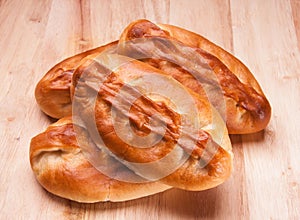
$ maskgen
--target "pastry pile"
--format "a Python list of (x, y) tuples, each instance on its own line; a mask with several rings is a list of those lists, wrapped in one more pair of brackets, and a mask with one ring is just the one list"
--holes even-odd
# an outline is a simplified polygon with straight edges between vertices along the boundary
[(36, 86), (35, 97), (41, 110), (58, 121), (51, 125), (42, 133), (32, 138), (30, 146), (30, 161), (32, 169), (39, 183), (48, 191), (56, 195), (79, 202), (124, 201), (155, 194), (174, 187), (186, 190), (199, 191), (218, 186), (231, 175), (233, 157), (229, 134), (243, 134), (257, 132), (265, 128), (270, 120), (271, 107), (258, 83), (247, 67), (231, 54), (199, 35), (172, 25), (162, 24), (155, 24), (147, 20), (138, 20), (128, 25), (123, 31), (118, 41), (84, 52), (64, 60), (49, 70)]

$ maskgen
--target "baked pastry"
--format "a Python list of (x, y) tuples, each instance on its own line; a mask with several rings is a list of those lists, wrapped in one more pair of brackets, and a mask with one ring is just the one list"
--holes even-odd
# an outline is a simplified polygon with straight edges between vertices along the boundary
[[(101, 154), (95, 158), (108, 164), (114, 177), (122, 174), (123, 177), (132, 175), (133, 171), (124, 166), (120, 161), (105, 153), (102, 149), (95, 145), (89, 132), (82, 127), (80, 128), (85, 132), (76, 133), (74, 127), (79, 127), (71, 121), (71, 117), (66, 117), (51, 125), (42, 133), (32, 139), (30, 149), (30, 160), (32, 168), (40, 184), (48, 191), (56, 195), (76, 201), (81, 202), (116, 201), (123, 201), (138, 198), (160, 192), (168, 189), (175, 185), (180, 188), (191, 190), (202, 190), (210, 188), (220, 184), (227, 179), (231, 172), (232, 166), (232, 157), (230, 141), (229, 141), (225, 125), (220, 121), (215, 120), (215, 123), (222, 123), (217, 126), (211, 126), (220, 129), (215, 131), (207, 126), (207, 123), (211, 123), (213, 118), (212, 114), (217, 112), (212, 112), (209, 104), (206, 99), (192, 93), (195, 99), (200, 99), (198, 104), (201, 111), (201, 127), (207, 127), (207, 131), (200, 131), (198, 142), (198, 149), (188, 149), (190, 146), (182, 146), (183, 151), (190, 152), (189, 159), (175, 172), (158, 181), (142, 182), (138, 183), (132, 182), (121, 181), (103, 174), (102, 169), (98, 170), (93, 162), (89, 160), (89, 155), (85, 155), (83, 144), (87, 148), (94, 148), (92, 155)], [(110, 74), (108, 81), (114, 85), (121, 83), (114, 74), (121, 73), (122, 77), (130, 76), (132, 77), (139, 76), (144, 72), (151, 72), (152, 75), (160, 71), (146, 64), (137, 61), (133, 61), (126, 66), (123, 65), (122, 68), (115, 73)], [(73, 91), (76, 87), (81, 74), (89, 74), (91, 69), (95, 71), (91, 62), (99, 64), (92, 59), (85, 59), (86, 61), (77, 68), (73, 77)], [(102, 131), (105, 133), (110, 133), (110, 126), (102, 120), (108, 118), (103, 115), (98, 115), (102, 112), (106, 114), (105, 109), (100, 104), (100, 108), (96, 108), (96, 120), (103, 124)], [(79, 109), (81, 117), (87, 116), (89, 119), (90, 107), (81, 99), (84, 109)], [(222, 147), (217, 144), (212, 139), (217, 133), (223, 132), (220, 142), (224, 146)], [(88, 84), (88, 79), (95, 80), (100, 74), (106, 72), (101, 69), (91, 78), (85, 78), (83, 82)], [(206, 165), (201, 167), (200, 159), (203, 164), (205, 150), (213, 155), (214, 156), (206, 155), (208, 160)], [(162, 107), (165, 112), (171, 111), (166, 106), (159, 103), (158, 106)], [(116, 147), (114, 140), (109, 139), (113, 145), (105, 142), (107, 146)], [(132, 112), (132, 116), (142, 117), (136, 112)], [(177, 82), (169, 77), (169, 82)], [(207, 143), (213, 145), (205, 149)], [(171, 140), (173, 135), (165, 138)], [(143, 158), (147, 157), (148, 150)], [(74, 90), (72, 94), (78, 95)], [(143, 108), (148, 106), (138, 105)], [(82, 93), (78, 96), (82, 99)], [(151, 154), (148, 154), (148, 158), (151, 158)], [(78, 140), (81, 140), (79, 147)], [(139, 152), (134, 153), (138, 156)], [(139, 132), (143, 132), (142, 128)], [(104, 92), (99, 93), (104, 95)], [(118, 137), (114, 136), (113, 139)]]
[[(45, 131), (32, 139), (30, 146), (30, 161), (33, 171), (41, 185), (50, 192), (59, 196), (80, 202), (117, 201), (124, 201), (158, 193), (173, 187), (188, 190), (203, 190), (214, 187), (224, 182), (229, 176), (232, 170), (232, 161), (233, 157), (228, 133), (250, 133), (264, 129), (270, 118), (271, 108), (258, 83), (248, 69), (237, 59), (229, 53), (199, 35), (171, 25), (156, 25), (146, 20), (140, 20), (130, 24), (122, 33), (119, 41), (87, 51), (64, 60), (50, 69), (37, 85), (35, 92), (37, 102), (43, 111), (52, 117), (61, 119), (48, 127)], [(211, 73), (205, 76), (201, 75), (195, 80), (193, 70), (181, 65), (180, 60), (195, 62), (203, 67), (204, 73)], [(223, 101), (213, 95), (213, 99), (206, 93), (216, 88), (220, 89)], [(159, 39), (143, 48), (139, 47), (150, 38)], [(190, 57), (189, 50), (198, 54), (194, 57)], [(159, 52), (160, 56), (156, 57), (153, 51)], [(226, 120), (226, 125), (222, 119), (220, 113)], [(221, 111), (225, 105), (224, 116)], [(168, 92), (165, 96), (160, 91)]]
[[(175, 26), (164, 24), (156, 25), (147, 20), (138, 20), (130, 24), (123, 32), (120, 38), (119, 43), (122, 47), (126, 46), (125, 54), (129, 56), (138, 54), (139, 57), (159, 57), (155, 59), (146, 59), (145, 62), (158, 68), (169, 74), (184, 85), (196, 92), (200, 91), (199, 87), (207, 86), (206, 93), (213, 93), (210, 101), (221, 111), (225, 109), (225, 117), (229, 133), (232, 134), (241, 134), (257, 132), (265, 128), (270, 120), (271, 108), (269, 103), (255, 78), (246, 66), (231, 54), (199, 35)], [(193, 74), (185, 69), (191, 59), (194, 62), (190, 65), (198, 65), (200, 71)], [(211, 92), (220, 85), (221, 92), (224, 97), (224, 105), (218, 107), (222, 101), (216, 92)], [(193, 48), (194, 53), (186, 52), (186, 46)], [(200, 61), (195, 58), (195, 54), (199, 54)], [(135, 41), (138, 39), (144, 39), (147, 41)], [(181, 51), (180, 44), (183, 49)], [(214, 80), (211, 76), (215, 76)], [(157, 37), (156, 41), (154, 37)]]
[[(156, 36), (163, 37), (170, 40), (180, 42), (192, 48), (196, 48), (198, 53), (205, 59), (210, 69), (214, 71), (219, 80), (218, 84), (224, 93), (225, 104), (218, 99), (210, 100), (215, 105), (223, 103), (220, 108), (216, 106), (219, 111), (225, 111), (224, 116), (227, 123), (229, 134), (241, 134), (257, 132), (265, 128), (270, 120), (271, 113), (271, 109), (270, 105), (258, 83), (250, 71), (244, 64), (231, 54), (200, 35), (194, 33), (172, 25), (164, 24), (160, 24), (156, 25), (146, 20), (139, 20), (130, 24), (123, 32), (120, 39), (121, 42), (127, 42), (134, 39), (141, 38), (147, 38)], [(42, 110), (47, 114), (55, 118), (59, 118), (71, 114), (71, 102), (69, 94), (70, 78), (75, 68), (79, 65), (78, 61), (89, 55), (96, 56), (102, 52), (105, 48), (101, 47), (77, 55), (61, 62), (51, 69), (41, 80), (36, 88), (36, 99)], [(170, 74), (176, 79), (198, 93), (200, 78), (195, 79), (189, 72), (170, 61), (162, 59), (144, 59), (143, 61)], [(202, 81), (201, 86), (206, 83)], [(114, 41), (113, 45), (117, 44)], [(151, 50), (146, 51), (151, 53)], [(225, 110), (220, 109), (225, 107)]]
[(112, 46), (117, 44), (117, 42), (113, 42), (106, 45), (93, 49), (87, 51), (68, 58), (64, 60), (57, 64), (48, 71), (38, 83), (35, 90), (35, 96), (37, 103), (43, 112), (50, 116), (54, 118), (61, 118), (66, 116), (70, 116), (72, 112), (72, 105), (70, 95), (70, 90), (71, 80), (73, 73), (77, 66), (79, 66), (83, 58), (84, 58), (90, 55), (97, 55), (103, 51), (108, 49)]
[[(159, 182), (136, 183), (120, 181), (103, 174), (98, 170), (87, 160), (77, 142), (78, 134), (75, 132), (71, 117), (66, 117), (59, 120), (55, 123), (51, 125), (42, 133), (32, 138), (30, 146), (30, 161), (32, 169), (39, 183), (48, 191), (58, 196), (79, 202), (92, 203), (102, 201), (124, 201), (154, 194), (172, 188)], [(110, 161), (110, 164), (115, 164), (111, 168), (115, 174), (120, 173), (124, 175), (130, 175), (131, 171), (108, 155), (97, 152), (101, 154), (101, 159), (105, 161)]]
[[(70, 92), (75, 95), (72, 99), (77, 109), (72, 117), (79, 118), (84, 123), (90, 133), (99, 133), (105, 145), (116, 158), (136, 173), (144, 178), (152, 180), (158, 180), (163, 183), (178, 188), (189, 190), (202, 190), (214, 187), (224, 182), (230, 175), (232, 168), (232, 159), (231, 146), (226, 127), (219, 115), (210, 104), (207, 98), (190, 90), (162, 71), (142, 62), (124, 57), (114, 56), (103, 60), (112, 60), (113, 64), (118, 63), (114, 67), (103, 65), (99, 59), (88, 60), (75, 70), (72, 81), (72, 90), (78, 90)], [(157, 123), (151, 126), (152, 115), (160, 115)], [(93, 130), (93, 118), (95, 121), (97, 131)], [(91, 94), (97, 94), (95, 99), (90, 99)], [(164, 129), (160, 130), (161, 124), (164, 124)], [(160, 91), (162, 84), (166, 87)], [(102, 82), (96, 86), (95, 82)]]

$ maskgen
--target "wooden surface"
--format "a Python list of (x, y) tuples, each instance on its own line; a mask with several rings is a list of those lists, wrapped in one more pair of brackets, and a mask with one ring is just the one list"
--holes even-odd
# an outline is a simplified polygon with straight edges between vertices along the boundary
[[(295, 0), (226, 0), (196, 1), (182, 0), (166, 1), (92, 0), (80, 1), (64, 0), (34, 1), (0, 0), (0, 129), (0, 219), (242, 219), (300, 219), (300, 139), (299, 135), (300, 109), (300, 0)], [(34, 98), (34, 88), (37, 82), (49, 68), (66, 57), (117, 39), (123, 28), (130, 22), (140, 18), (146, 18), (155, 22), (168, 23), (180, 26), (201, 34), (236, 55), (250, 68), (261, 85), (273, 108), (272, 119), (266, 130), (257, 134), (232, 136), (235, 157), (234, 164), (235, 169), (229, 181), (219, 187), (201, 192), (187, 192), (174, 189), (149, 197), (128, 202), (114, 203), (81, 204), (56, 197), (44, 191), (36, 181), (31, 170), (29, 162), (29, 143), (31, 138), (46, 128), (50, 121), (39, 109)]]

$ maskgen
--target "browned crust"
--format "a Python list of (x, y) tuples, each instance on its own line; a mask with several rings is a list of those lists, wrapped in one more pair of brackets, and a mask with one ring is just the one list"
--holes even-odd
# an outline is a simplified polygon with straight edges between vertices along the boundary
[[(131, 183), (119, 181), (106, 176), (93, 167), (84, 156), (80, 148), (77, 144), (76, 135), (74, 131), (72, 122), (70, 117), (61, 119), (47, 128), (44, 132), (32, 138), (30, 146), (30, 161), (32, 169), (37, 179), (46, 190), (58, 196), (76, 201), (89, 203), (103, 201), (122, 201), (139, 198), (160, 192), (168, 189), (171, 187), (157, 182), (145, 183)], [(119, 164), (116, 168), (117, 169), (123, 165)]]
[[(271, 108), (269, 103), (262, 91), (257, 81), (247, 67), (240, 61), (232, 55), (218, 46), (201, 36), (192, 32), (174, 26), (162, 24), (156, 25), (146, 20), (139, 20), (132, 23), (122, 32), (119, 43), (138, 38), (147, 38), (157, 36), (181, 42), (188, 46), (195, 48), (198, 48), (198, 53), (204, 58), (215, 73), (224, 92), (226, 105), (226, 119), (229, 133), (234, 134), (239, 134), (256, 132), (265, 128), (270, 120), (271, 112)], [(181, 71), (181, 77), (177, 77), (176, 79), (185, 85), (189, 86), (196, 83), (191, 83), (191, 81), (198, 81), (192, 77), (188, 83), (183, 76), (188, 73), (180, 68), (173, 66), (168, 73), (171, 75), (178, 70)], [(166, 61), (159, 64), (154, 64), (156, 68), (159, 68), (168, 71), (165, 67)], [(152, 61), (151, 64), (156, 63)]]
[[(189, 46), (193, 47), (200, 48), (202, 54), (215, 72), (222, 73), (219, 75), (231, 75), (230, 80), (223, 80), (223, 86), (225, 94), (226, 110), (226, 117), (229, 133), (234, 134), (240, 134), (256, 132), (265, 128), (270, 120), (271, 114), (271, 108), (257, 81), (247, 67), (235, 57), (226, 51), (200, 35), (194, 33), (172, 25), (164, 24), (155, 25), (145, 20), (140, 20), (130, 24), (124, 31), (121, 37), (121, 42), (130, 38), (142, 37), (146, 30), (147, 36), (166, 35), (180, 41)], [(54, 118), (59, 118), (71, 114), (70, 82), (74, 69), (83, 61), (81, 60), (89, 55), (95, 56), (107, 46), (103, 46), (77, 55), (69, 58), (61, 62), (55, 66), (41, 79), (36, 88), (36, 98), (39, 105), (44, 112)], [(168, 72), (168, 67), (170, 73), (175, 73), (176, 71), (180, 73), (180, 77), (172, 76), (185, 85), (197, 92), (199, 86), (197, 82), (193, 83), (193, 77), (185, 78), (186, 72), (179, 68), (175, 67), (170, 68), (166, 65), (156, 64), (152, 60), (149, 64)], [(133, 34), (132, 28), (137, 26), (145, 28), (144, 30), (138, 29)], [(240, 85), (238, 89), (232, 88), (236, 85)], [(115, 44), (115, 42), (108, 45)]]
[[(90, 107), (84, 103), (89, 103), (83, 95), (84, 93), (77, 95), (81, 101), (78, 105), (82, 104), (79, 112), (82, 120), (87, 121), (91, 118), (95, 117), (98, 130), (106, 146), (118, 157), (127, 161), (138, 163), (143, 163), (156, 161), (170, 152), (174, 147), (177, 142), (176, 135), (180, 124), (176, 124), (178, 114), (173, 109), (166, 107), (169, 103), (164, 103), (165, 100), (159, 100), (165, 105), (159, 105), (149, 97), (143, 97), (138, 106), (140, 110), (139, 113), (141, 117), (138, 121), (144, 125), (135, 127), (141, 134), (148, 131), (143, 131), (143, 127), (148, 121), (143, 119), (149, 117), (158, 111), (162, 115), (166, 114), (171, 122), (170, 127), (167, 123), (167, 131), (161, 141), (157, 144), (148, 148), (138, 148), (131, 146), (120, 139), (117, 134), (112, 123), (111, 108), (112, 104), (110, 100), (114, 99), (114, 94), (118, 94), (120, 88), (125, 84), (133, 80), (148, 74), (159, 74), (169, 78), (170, 81), (177, 82), (163, 72), (144, 63), (136, 60), (133, 60), (124, 64), (113, 72), (102, 85), (99, 91), (96, 104), (95, 116), (91, 115)], [(190, 190), (202, 190), (214, 187), (224, 182), (230, 175), (232, 168), (232, 159), (231, 146), (225, 126), (220, 126), (218, 133), (223, 135), (222, 143), (219, 145), (213, 140), (210, 133), (200, 129), (199, 134), (196, 138), (197, 144), (191, 155), (182, 167), (178, 168), (175, 172), (160, 180), (164, 183), (179, 188)], [(73, 88), (83, 85), (89, 85), (89, 81), (94, 81), (102, 78), (104, 74), (102, 65), (92, 60), (88, 60), (83, 64), (74, 72), (73, 79)], [(217, 128), (220, 121), (216, 122), (213, 121), (214, 113), (206, 97), (201, 96), (188, 89), (187, 90), (193, 98), (199, 112), (198, 116), (201, 123), (201, 127), (207, 127), (210, 125)], [(214, 153), (212, 158), (204, 168), (200, 166), (201, 160), (205, 160), (201, 155), (205, 149)], [(133, 124), (138, 113), (133, 111), (128, 118)], [(88, 76), (77, 85), (77, 82), (83, 75)], [(114, 108), (122, 108), (122, 104), (114, 103)], [(181, 146), (184, 150), (193, 148), (190, 146)], [(161, 172), (165, 167), (157, 167), (157, 172)], [(84, 86), (78, 89), (81, 91), (85, 90)], [(168, 129), (173, 131), (168, 134)], [(89, 86), (85, 89), (89, 90)]]
[[(188, 45), (192, 47), (200, 48), (205, 51), (219, 59), (230, 71), (232, 73), (237, 77), (239, 81), (248, 86), (248, 88), (252, 88), (260, 95), (257, 98), (258, 102), (261, 102), (261, 109), (257, 109), (257, 112), (253, 114), (243, 115), (241, 108), (233, 108), (233, 105), (228, 106), (230, 114), (227, 115), (228, 120), (240, 125), (232, 131), (228, 131), (231, 133), (250, 133), (259, 131), (265, 128), (268, 124), (270, 120), (271, 116), (271, 107), (260, 86), (254, 76), (246, 66), (238, 59), (230, 53), (225, 50), (207, 39), (200, 35), (184, 29), (174, 26), (167, 24), (159, 24), (158, 26), (167, 31), (171, 36)], [(249, 95), (252, 95), (252, 92), (250, 91)], [(259, 114), (263, 115), (260, 118)], [(238, 121), (241, 123), (236, 123)]]
[[(150, 195), (167, 189), (172, 186), (189, 190), (203, 190), (219, 185), (229, 177), (232, 169), (232, 159), (231, 146), (225, 128), (224, 133), (225, 139), (221, 145), (213, 144), (217, 149), (212, 159), (205, 168), (199, 171), (199, 158), (193, 156), (181, 167), (177, 171), (161, 180), (162, 183), (156, 182), (139, 184), (122, 182), (107, 177), (92, 166), (83, 155), (77, 143), (71, 119), (67, 117), (60, 120), (45, 131), (32, 139), (30, 147), (30, 162), (37, 179), (46, 190), (62, 197), (81, 202), (114, 201), (123, 201)], [(248, 69), (237, 59), (229, 53), (201, 36), (183, 29), (169, 25), (152, 25), (155, 30), (150, 29), (149, 35), (164, 34), (192, 47), (200, 48), (202, 53), (211, 63), (211, 67), (216, 71), (229, 71), (235, 75), (239, 81), (251, 88), (262, 97), (265, 105), (263, 119), (258, 121), (256, 115), (245, 115), (237, 106), (233, 99), (227, 99), (228, 114), (227, 118), (233, 126), (229, 127), (231, 133), (246, 133), (253, 132), (263, 129), (269, 121), (271, 109), (258, 83)], [(61, 62), (48, 71), (38, 84), (35, 93), (38, 104), (45, 113), (55, 118), (60, 118), (71, 114), (71, 107), (70, 88), (72, 76), (75, 68), (80, 75), (80, 69), (84, 68), (84, 62), (102, 51), (107, 47), (117, 44), (113, 43), (73, 56)], [(135, 72), (156, 72), (164, 73), (138, 61), (133, 61), (134, 65), (128, 65), (124, 71)], [(122, 145), (122, 143), (113, 136), (108, 137), (107, 141), (115, 144)], [(204, 112), (200, 115), (206, 118), (209, 124), (212, 112)], [(136, 156), (132, 160), (140, 159), (133, 149), (132, 154)], [(103, 114), (104, 109), (98, 108), (98, 114)], [(102, 123), (105, 116), (97, 119)], [(215, 141), (209, 137), (205, 141)], [(136, 24), (132, 23), (126, 30)], [(144, 156), (143, 160), (149, 161)], [(205, 142), (200, 144), (205, 146)]]
[(38, 83), (35, 90), (35, 97), (38, 104), (42, 111), (48, 115), (54, 118), (61, 118), (66, 116), (70, 116), (72, 112), (72, 106), (70, 96), (70, 86), (73, 73), (77, 66), (79, 66), (83, 58), (93, 54), (97, 54), (107, 49), (112, 46), (117, 44), (117, 41), (115, 41), (106, 45), (92, 49), (68, 58), (64, 60), (57, 64), (48, 71)]

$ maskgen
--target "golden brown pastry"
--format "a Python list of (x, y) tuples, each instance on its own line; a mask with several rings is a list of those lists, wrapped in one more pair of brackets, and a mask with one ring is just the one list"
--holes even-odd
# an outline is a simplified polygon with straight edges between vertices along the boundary
[(57, 64), (47, 72), (37, 85), (35, 91), (35, 97), (38, 104), (42, 111), (48, 115), (54, 118), (60, 118), (71, 115), (72, 111), (72, 106), (70, 96), (70, 89), (71, 79), (74, 71), (76, 67), (80, 65), (82, 59), (90, 55), (95, 55), (117, 44), (117, 42), (113, 42), (108, 44), (76, 55), (68, 58), (64, 60)]
[[(103, 201), (124, 201), (151, 195), (172, 188), (159, 182), (139, 183), (124, 182), (112, 178), (105, 175), (98, 170), (87, 160), (77, 142), (78, 135), (74, 130), (73, 124), (70, 117), (66, 117), (49, 126), (44, 132), (32, 138), (30, 146), (30, 161), (34, 174), (41, 185), (48, 191), (58, 196), (80, 202), (89, 203)], [(114, 165), (112, 168), (115, 173), (123, 173), (123, 175), (129, 175), (131, 171), (123, 165), (109, 156), (105, 155), (101, 155), (101, 159), (109, 161)]]
[[(139, 175), (147, 179), (155, 179), (159, 176), (159, 181), (171, 186), (188, 190), (202, 190), (214, 187), (224, 182), (230, 175), (232, 168), (232, 159), (231, 146), (226, 127), (219, 115), (210, 104), (207, 98), (196, 93), (183, 86), (167, 74), (142, 62), (134, 60), (115, 61), (119, 57), (106, 59), (121, 64), (111, 72), (98, 60), (88, 60), (75, 70), (72, 82), (72, 90), (76, 88), (77, 92), (72, 91), (73, 96), (73, 101), (78, 109), (78, 114), (72, 116), (81, 118), (87, 127), (93, 125), (91, 119), (95, 118), (97, 129), (106, 147), (124, 164)], [(182, 96), (185, 91), (191, 99), (191, 103), (187, 103), (185, 107), (171, 105), (176, 97), (188, 99)], [(146, 139), (142, 139), (140, 143), (134, 142), (140, 137), (148, 137), (150, 132), (154, 133), (153, 140), (161, 134), (159, 141), (146, 147)], [(167, 94), (173, 93), (174, 99), (169, 96), (163, 96), (151, 82), (152, 80), (165, 86)], [(158, 115), (162, 117), (156, 126), (151, 127), (150, 123), (152, 115)], [(97, 92), (95, 111), (93, 111), (94, 103), (89, 97), (93, 92)], [(136, 94), (136, 90), (142, 91), (147, 88), (140, 88), (140, 82), (150, 89), (146, 93)], [(159, 130), (161, 121), (165, 122), (165, 131)], [(126, 111), (126, 103), (134, 100), (130, 108)], [(172, 155), (165, 162), (157, 162), (168, 155)], [(189, 110), (195, 106), (196, 112), (193, 116)], [(179, 167), (176, 163), (183, 158), (183, 162)], [(102, 82), (99, 88), (94, 82)], [(154, 163), (147, 168), (143, 165)], [(191, 128), (195, 122), (195, 130)], [(164, 175), (166, 170), (172, 171)], [(117, 116), (114, 119), (113, 110)], [(117, 130), (124, 125), (123, 130)], [(172, 170), (173, 164), (176, 169)], [(141, 144), (137, 148), (136, 144)], [(152, 96), (153, 92), (157, 95)]]
[[(162, 24), (156, 25), (146, 20), (139, 20), (129, 25), (124, 31), (121, 36), (121, 42), (127, 41), (132, 39), (155, 36), (165, 37), (167, 39), (178, 41), (193, 48), (197, 48), (199, 53), (206, 61), (217, 76), (219, 80), (219, 84), (224, 93), (225, 103), (217, 109), (225, 108), (225, 117), (227, 124), (229, 133), (234, 134), (240, 134), (256, 132), (265, 128), (270, 120), (271, 108), (259, 85), (252, 74), (244, 64), (228, 52), (199, 35), (181, 28), (166, 24)], [(40, 82), (36, 89), (36, 94), (37, 102), (45, 113), (53, 117), (58, 118), (70, 114), (71, 110), (71, 102), (69, 94), (70, 78), (74, 70), (80, 63), (78, 63), (82, 58), (89, 55), (96, 56), (103, 50), (103, 46), (78, 55), (65, 60), (53, 67)], [(175, 64), (162, 59), (144, 59), (143, 61), (170, 74), (177, 80), (194, 91), (199, 92), (199, 80), (202, 85), (207, 82), (194, 78), (189, 72)], [(210, 101), (214, 104), (223, 103), (218, 99)], [(209, 85), (213, 88), (213, 83), (206, 83)]]
[[(229, 133), (234, 134), (240, 134), (256, 132), (265, 128), (270, 120), (271, 108), (269, 103), (256, 80), (247, 67), (231, 54), (199, 35), (181, 28), (169, 25), (163, 24), (156, 25), (146, 20), (138, 20), (130, 24), (123, 32), (118, 43), (121, 45), (127, 42), (132, 42), (129, 49), (128, 45), (126, 55), (130, 54), (149, 57), (159, 54), (160, 59), (147, 59), (143, 61), (164, 71), (172, 76), (184, 85), (197, 92), (201, 86), (205, 85), (210, 92), (216, 85), (214, 80), (208, 81), (210, 75), (215, 75), (218, 83), (223, 91), (225, 102), (225, 117)], [(192, 74), (184, 69), (185, 62), (196, 59), (188, 53), (184, 53), (177, 48), (179, 44), (188, 46), (194, 48), (196, 53), (206, 62), (198, 63), (202, 67), (201, 71), (206, 73), (204, 75), (198, 74), (199, 78), (196, 79)], [(137, 39), (149, 39), (152, 37), (159, 37), (169, 40), (167, 43), (160, 40), (154, 41), (148, 45), (133, 42)], [(186, 61), (181, 64), (184, 66), (176, 65), (179, 62), (178, 55), (182, 53)], [(215, 105), (219, 105), (220, 99), (210, 101)], [(214, 73), (208, 73), (211, 69)], [(204, 64), (208, 64), (207, 68)]]
[[(214, 187), (224, 182), (231, 174), (233, 157), (226, 124), (230, 133), (251, 133), (265, 128), (270, 118), (271, 108), (258, 83), (248, 69), (236, 58), (221, 48), (199, 35), (174, 26), (162, 24), (156, 25), (146, 20), (140, 20), (130, 24), (123, 32), (119, 41), (71, 57), (54, 66), (39, 82), (35, 91), (37, 102), (43, 111), (52, 117), (62, 119), (51, 125), (42, 133), (33, 138), (30, 145), (30, 162), (37, 179), (44, 188), (55, 195), (81, 202), (116, 201), (124, 201), (150, 195), (174, 187), (189, 190), (203, 190)], [(219, 87), (224, 98), (226, 125), (211, 103), (220, 111), (219, 98), (211, 100), (207, 92)], [(196, 80), (181, 61), (188, 65), (194, 62), (200, 65), (203, 71)], [(139, 61), (115, 54), (101, 53), (116, 47), (121, 54), (144, 57)], [(160, 40), (141, 48), (137, 40), (151, 38), (160, 36)], [(199, 55), (194, 57), (189, 54), (190, 49)], [(154, 51), (159, 53), (161, 57), (152, 57)], [(73, 122), (70, 117), (61, 118), (72, 114), (74, 110)], [(131, 40), (130, 48), (123, 45)], [(167, 96), (159, 93), (167, 90)], [(94, 95), (95, 100), (90, 98)]]

